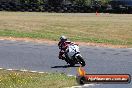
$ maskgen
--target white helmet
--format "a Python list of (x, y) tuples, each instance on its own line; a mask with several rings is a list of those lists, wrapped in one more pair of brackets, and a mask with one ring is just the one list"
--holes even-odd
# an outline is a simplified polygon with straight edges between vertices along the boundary
[(67, 41), (67, 37), (65, 36), (61, 36), (60, 39), (60, 41), (64, 41), (62, 42)]

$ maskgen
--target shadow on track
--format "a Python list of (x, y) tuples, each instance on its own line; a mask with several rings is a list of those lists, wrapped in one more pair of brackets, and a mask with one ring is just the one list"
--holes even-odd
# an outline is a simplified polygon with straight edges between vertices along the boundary
[(75, 66), (66, 65), (62, 66), (54, 66), (50, 68), (64, 68), (75, 67), (81, 67), (79, 66)]

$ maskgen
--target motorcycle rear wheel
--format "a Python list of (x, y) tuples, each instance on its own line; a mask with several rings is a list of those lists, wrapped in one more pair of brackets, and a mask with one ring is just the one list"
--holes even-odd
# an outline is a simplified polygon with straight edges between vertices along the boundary
[(67, 58), (65, 58), (65, 61), (69, 64), (71, 65), (69, 66), (75, 66), (75, 63), (71, 60), (70, 60)]
[(73, 62), (68, 63), (71, 65), (69, 66), (75, 66), (75, 63)]

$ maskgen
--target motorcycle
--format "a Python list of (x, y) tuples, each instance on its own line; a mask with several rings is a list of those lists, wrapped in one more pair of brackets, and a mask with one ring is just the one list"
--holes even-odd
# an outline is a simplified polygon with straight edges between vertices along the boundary
[(71, 65), (69, 66), (74, 66), (76, 64), (82, 64), (80, 65), (85, 66), (85, 62), (84, 59), (83, 59), (81, 54), (80, 53), (79, 46), (75, 44), (72, 44), (68, 45), (68, 46), (64, 54), (65, 59), (64, 60), (69, 64)]

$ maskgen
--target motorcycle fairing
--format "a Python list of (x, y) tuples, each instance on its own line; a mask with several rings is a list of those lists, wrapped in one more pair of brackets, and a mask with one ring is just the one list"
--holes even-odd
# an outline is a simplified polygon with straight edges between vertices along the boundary
[(69, 59), (73, 59), (71, 58), (76, 54), (80, 52), (79, 47), (79, 46), (72, 44), (73, 45), (69, 45), (67, 49), (68, 49), (67, 52), (68, 50), (67, 54), (69, 58)]

